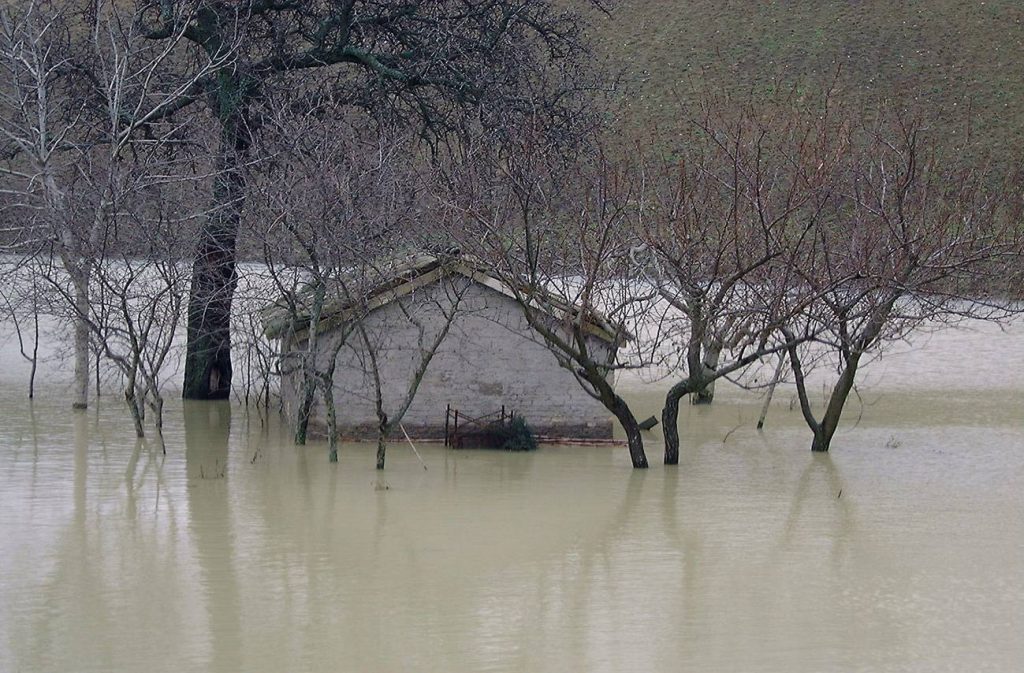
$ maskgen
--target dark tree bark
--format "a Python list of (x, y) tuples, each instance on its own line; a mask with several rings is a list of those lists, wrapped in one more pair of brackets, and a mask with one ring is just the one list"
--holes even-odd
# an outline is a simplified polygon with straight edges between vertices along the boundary
[(385, 466), (387, 439), (390, 428), (387, 414), (382, 411), (378, 411), (378, 418), (379, 422), (378, 429), (378, 435), (376, 459), (376, 470), (383, 470)]
[(693, 392), (693, 388), (689, 379), (685, 379), (672, 386), (667, 394), (662, 412), (662, 425), (665, 445), (664, 456), (664, 465), (677, 465), (679, 460), (679, 447), (678, 416), (680, 400), (685, 396)]
[(245, 191), (245, 180), (242, 168), (249, 146), (249, 136), (240, 112), (232, 111), (222, 120), (220, 155), (213, 190), (214, 209), (203, 228), (194, 265), (188, 312), (187, 343), (183, 397), (187, 399), (227, 399), (230, 395), (232, 375), (230, 325), (232, 300), (237, 281), (236, 258), (236, 243)]
[(838, 382), (830, 394), (824, 417), (819, 422), (812, 411), (806, 387), (806, 377), (797, 344), (791, 341), (788, 350), (802, 415), (813, 434), (811, 452), (828, 452), (832, 439), (837, 431), (843, 408), (853, 388), (862, 352), (842, 353), (843, 363)]
[(829, 450), (831, 441), (838, 427), (839, 421), (845, 404), (853, 387), (860, 358), (860, 354), (856, 354), (847, 359), (838, 381), (829, 398), (825, 413), (819, 425), (814, 434), (811, 450), (815, 452), (825, 452)]
[[(581, 352), (573, 361), (583, 365), (576, 374), (593, 389), (593, 394), (616, 418), (625, 432), (632, 466), (636, 469), (645, 469), (649, 467), (643, 444), (643, 439), (638, 422), (625, 400), (615, 392), (599, 365), (589, 359), (586, 348), (580, 348)], [(552, 332), (543, 327), (538, 328), (534, 317), (527, 316), (527, 320), (539, 331), (551, 347), (556, 343), (566, 344)], [(582, 334), (576, 330), (576, 336), (582, 339)]]
[(669, 465), (678, 465), (679, 452), (678, 415), (680, 400), (687, 395), (693, 395), (705, 390), (718, 379), (743, 369), (757, 360), (799, 344), (802, 340), (789, 335), (787, 344), (768, 345), (763, 342), (751, 352), (725, 365), (719, 367), (716, 362), (716, 369), (703, 369), (704, 374), (699, 377), (689, 377), (673, 385), (666, 395), (665, 404), (662, 411), (662, 422), (665, 444), (664, 464)]
[(638, 469), (648, 469), (648, 462), (644, 451), (641, 433), (638, 423), (629, 408), (620, 397), (617, 396), (612, 406), (612, 412), (623, 427), (626, 435), (632, 466)]

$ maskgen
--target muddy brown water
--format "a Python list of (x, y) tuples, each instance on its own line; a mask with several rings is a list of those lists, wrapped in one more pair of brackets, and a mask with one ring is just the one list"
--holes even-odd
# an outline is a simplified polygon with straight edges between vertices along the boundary
[[(0, 362), (0, 671), (1024, 671), (1024, 329), (978, 328), (932, 335), (868, 367), (862, 392), (828, 455), (813, 455), (790, 390), (780, 390), (763, 433), (754, 428), (761, 400), (725, 386), (713, 407), (683, 409), (681, 465), (673, 469), (659, 465), (660, 436), (647, 437), (651, 470), (632, 471), (624, 447), (545, 447), (528, 455), (419, 446), (427, 471), (400, 441), (393, 442), (384, 474), (375, 472), (371, 445), (344, 445), (338, 465), (329, 465), (323, 444), (294, 448), (281, 426), (229, 403), (167, 403), (167, 455), (131, 436), (131, 424), (113, 391), (85, 413), (69, 412), (59, 363), (50, 363), (33, 404), (24, 397), (26, 368), (5, 340)], [(621, 384), (642, 415), (656, 411), (663, 385), (630, 379)]]

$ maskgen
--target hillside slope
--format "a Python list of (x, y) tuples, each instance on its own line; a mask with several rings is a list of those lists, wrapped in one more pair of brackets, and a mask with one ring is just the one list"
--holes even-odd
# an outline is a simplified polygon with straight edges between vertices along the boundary
[(895, 99), (937, 120), (937, 130), (950, 135), (964, 133), (969, 108), (973, 140), (989, 150), (1021, 145), (1024, 138), (1024, 1), (1018, 0), (658, 0), (618, 0), (610, 16), (592, 13), (588, 30), (598, 56), (604, 56), (623, 73), (627, 92), (622, 98), (621, 123), (627, 132), (671, 125), (679, 113), (677, 95), (687, 99), (702, 87), (742, 95), (766, 96), (779, 87), (822, 88), (839, 72), (839, 95), (853, 104), (875, 105), (879, 99)]

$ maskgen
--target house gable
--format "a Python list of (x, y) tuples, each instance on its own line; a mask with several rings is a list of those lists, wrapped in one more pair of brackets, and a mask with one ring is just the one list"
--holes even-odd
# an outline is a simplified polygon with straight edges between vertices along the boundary
[[(584, 332), (615, 346), (626, 335), (618, 328), (596, 313), (590, 312), (585, 316), (580, 315), (581, 309), (550, 294), (530, 297), (524, 292), (518, 292), (506, 282), (489, 272), (486, 265), (470, 257), (458, 256), (446, 261), (432, 255), (419, 255), (397, 268), (394, 277), (376, 287), (360, 305), (350, 301), (331, 301), (324, 306), (320, 329), (322, 334), (359, 315), (365, 316), (415, 291), (452, 275), (459, 275), (490, 289), (518, 303), (526, 301), (529, 308), (548, 314), (557, 321), (573, 321), (582, 320)], [(278, 339), (286, 333), (291, 316), (286, 306), (277, 303), (264, 311), (263, 319), (267, 336)], [(293, 335), (298, 342), (307, 339), (307, 329), (299, 327)]]

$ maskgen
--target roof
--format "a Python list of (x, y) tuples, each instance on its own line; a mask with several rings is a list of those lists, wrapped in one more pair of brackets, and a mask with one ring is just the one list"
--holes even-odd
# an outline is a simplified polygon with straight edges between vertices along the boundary
[[(584, 310), (584, 330), (602, 340), (613, 344), (626, 335), (624, 330), (596, 311), (583, 309), (547, 291), (532, 290), (524, 286), (515, 288), (499, 277), (492, 267), (477, 258), (462, 254), (457, 250), (446, 253), (418, 253), (384, 262), (375, 266), (372, 281), (368, 282), (364, 274), (358, 283), (357, 273), (351, 275), (352, 282), (337, 281), (334, 296), (326, 298), (321, 317), (326, 330), (350, 318), (358, 312), (368, 313), (411, 293), (415, 290), (451, 275), (460, 275), (489, 288), (518, 302), (528, 296), (532, 306), (559, 320), (571, 319), (575, 321)], [(273, 339), (280, 338), (293, 326), (300, 337), (308, 326), (309, 318), (308, 308), (293, 311), (283, 297), (262, 311), (262, 319), (266, 336)], [(313, 290), (308, 286), (299, 293), (311, 298)]]

